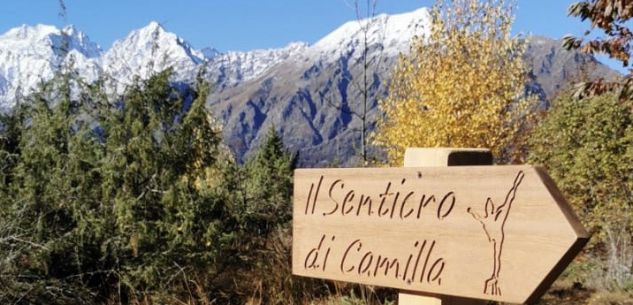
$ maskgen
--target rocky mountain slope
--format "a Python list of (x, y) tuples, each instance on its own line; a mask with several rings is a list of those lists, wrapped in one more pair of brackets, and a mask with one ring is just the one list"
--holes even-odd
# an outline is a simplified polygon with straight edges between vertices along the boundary
[[(369, 129), (373, 129), (378, 116), (377, 101), (386, 96), (391, 72), (397, 60), (398, 54), (407, 52), (411, 38), (415, 35), (422, 35), (429, 27), (428, 11), (421, 9), (410, 13), (391, 16), (383, 15), (361, 22), (349, 22), (306, 49), (271, 67), (256, 78), (229, 87), (219, 86), (214, 94), (209, 97), (209, 104), (225, 125), (225, 138), (238, 157), (245, 158), (258, 145), (269, 128), (276, 128), (282, 135), (286, 144), (299, 155), (299, 164), (309, 166), (335, 164), (357, 164), (361, 146), (361, 120), (357, 115), (363, 108), (363, 92), (367, 89), (369, 98), (367, 118)], [(597, 61), (593, 57), (563, 50), (560, 41), (536, 36), (529, 37), (526, 61), (530, 69), (530, 82), (527, 89), (540, 96), (545, 105), (558, 93), (568, 87), (570, 83), (584, 76), (614, 78), (619, 74)], [(368, 33), (368, 83), (364, 83), (365, 63), (363, 59), (365, 33)], [(374, 149), (369, 153), (380, 158), (380, 153)]]
[[(425, 33), (429, 25), (429, 14), (425, 8), (409, 13), (391, 16), (381, 15), (368, 20), (348, 22), (324, 37), (313, 45), (277, 64), (272, 66), (255, 78), (227, 88), (221, 86), (209, 99), (209, 105), (224, 123), (227, 142), (240, 158), (247, 155), (258, 144), (266, 130), (273, 127), (279, 131), (290, 149), (299, 153), (300, 164), (311, 165), (336, 162), (348, 163), (359, 148), (361, 120), (355, 115), (362, 106), (364, 87), (368, 92), (368, 120), (371, 126), (375, 120), (377, 99), (385, 96), (389, 74), (399, 54), (408, 50), (409, 42), (413, 36)], [(368, 79), (366, 87), (363, 76), (364, 70), (365, 34), (367, 34), (367, 51)]]
[[(42, 25), (15, 28), (0, 36), (0, 109), (10, 109), (14, 104), (17, 96), (28, 94), (42, 81), (50, 79), (56, 71), (65, 68), (73, 69), (90, 82), (101, 76), (108, 76), (116, 81), (120, 93), (135, 76), (145, 77), (167, 68), (174, 68), (173, 81), (189, 82), (202, 73), (215, 87), (208, 99), (208, 105), (224, 126), (225, 141), (234, 151), (238, 159), (243, 160), (257, 146), (268, 129), (275, 128), (281, 133), (287, 146), (298, 154), (301, 165), (352, 164), (360, 148), (360, 133), (361, 121), (356, 114), (362, 109), (363, 91), (368, 93), (368, 125), (371, 130), (378, 116), (377, 101), (387, 94), (390, 73), (400, 53), (407, 53), (412, 37), (428, 32), (430, 20), (428, 10), (423, 8), (412, 12), (396, 15), (381, 15), (364, 20), (345, 23), (312, 45), (300, 42), (290, 44), (284, 48), (241, 52), (221, 52), (213, 48), (195, 49), (182, 38), (165, 30), (160, 24), (153, 22), (141, 29), (133, 31), (105, 52), (84, 34), (71, 27), (63, 29)], [(526, 59), (531, 69), (531, 82), (527, 88), (540, 95), (545, 102), (582, 75), (593, 77), (618, 77), (616, 73), (589, 56), (562, 50), (559, 41), (541, 37), (530, 37)]]

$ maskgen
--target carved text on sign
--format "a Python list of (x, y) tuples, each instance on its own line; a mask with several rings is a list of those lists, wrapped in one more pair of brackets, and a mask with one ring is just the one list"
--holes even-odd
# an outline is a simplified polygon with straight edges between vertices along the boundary
[[(445, 265), (444, 258), (434, 257), (433, 252), (436, 245), (436, 240), (416, 241), (411, 248), (411, 252), (406, 258), (390, 257), (380, 253), (380, 249), (371, 249), (364, 246), (362, 239), (358, 239), (348, 242), (339, 263), (330, 266), (330, 268), (338, 268), (341, 274), (352, 273), (362, 277), (373, 277), (386, 276), (409, 284), (415, 282), (441, 285), (441, 275)], [(328, 260), (337, 236), (331, 236), (323, 235), (318, 243), (307, 255), (304, 261), (304, 269), (320, 269), (325, 271), (328, 265)]]
[[(351, 188), (346, 188), (345, 180), (337, 179), (325, 186), (329, 203), (322, 215), (327, 216), (338, 214), (345, 216), (369, 216), (381, 218), (420, 219), (424, 210), (432, 209), (438, 219), (441, 220), (449, 216), (455, 205), (455, 195), (453, 191), (442, 194), (419, 194), (414, 191), (402, 192), (397, 189), (407, 184), (408, 180), (404, 178), (397, 182), (388, 181), (383, 191), (376, 196), (361, 193)], [(314, 215), (319, 196), (326, 195), (321, 193), (324, 178), (322, 175), (318, 182), (311, 184), (308, 197), (305, 203), (305, 215)], [(422, 174), (418, 173), (418, 179), (422, 179)]]
[(586, 232), (547, 175), (538, 168), (527, 166), (467, 166), (463, 167), (443, 168), (304, 169), (295, 171), (293, 226), (293, 273), (297, 275), (397, 288), (412, 291), (477, 298), (516, 303), (531, 301), (540, 295), (562, 269), (587, 240)]
[[(345, 217), (374, 217), (399, 220), (412, 219), (419, 220), (427, 209), (431, 210), (433, 216), (440, 221), (448, 218), (455, 208), (457, 199), (454, 190), (438, 194), (417, 192), (413, 190), (402, 191), (398, 188), (407, 185), (407, 179), (403, 178), (396, 182), (388, 181), (383, 190), (377, 196), (360, 192), (346, 185), (345, 179), (336, 179), (324, 186), (324, 177), (322, 175), (317, 182), (311, 184), (305, 204), (304, 214), (326, 217), (334, 215)], [(446, 265), (445, 258), (433, 256), (433, 251), (437, 245), (437, 241), (425, 239), (415, 240), (410, 246), (410, 254), (405, 257), (392, 257), (380, 253), (380, 249), (369, 249), (364, 246), (362, 238), (342, 242), (342, 246), (337, 243), (336, 236), (323, 234), (318, 242), (308, 253), (304, 260), (304, 268), (327, 270), (328, 260), (332, 251), (344, 251), (339, 262), (330, 263), (330, 268), (336, 268), (342, 274), (354, 273), (361, 277), (389, 277), (404, 282), (409, 285), (415, 282), (441, 285), (442, 281), (441, 275)], [(482, 224), (483, 232), (492, 246), (491, 276), (485, 281), (484, 294), (501, 295), (500, 283), (501, 257), (505, 235), (504, 228), (524, 175), (523, 171), (519, 171), (509, 191), (506, 192), (505, 201), (495, 208), (492, 198), (487, 196), (483, 217), (470, 207), (464, 210)], [(320, 214), (315, 213), (320, 195), (327, 196), (327, 204), (320, 208), (326, 210)], [(416, 179), (422, 179), (422, 174), (418, 171)], [(326, 194), (321, 194), (321, 189), (327, 190)]]

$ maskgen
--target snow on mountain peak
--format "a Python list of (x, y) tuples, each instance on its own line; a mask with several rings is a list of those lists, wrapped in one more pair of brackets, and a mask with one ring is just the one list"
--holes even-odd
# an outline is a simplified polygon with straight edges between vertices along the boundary
[(129, 33), (126, 38), (116, 41), (110, 50), (106, 52), (102, 59), (102, 64), (105, 71), (120, 82), (127, 84), (137, 75), (145, 79), (152, 74), (170, 68), (174, 68), (174, 77), (177, 81), (190, 79), (195, 73), (197, 66), (206, 60), (204, 54), (194, 48), (182, 38), (173, 33), (166, 31), (158, 22), (152, 21), (147, 26)]
[(217, 55), (209, 61), (207, 69), (211, 75), (218, 74), (218, 79), (226, 80), (228, 79), (227, 83), (232, 84), (250, 80), (256, 78), (273, 66), (304, 52), (309, 48), (309, 44), (302, 42), (293, 42), (282, 48), (270, 49), (258, 49), (244, 52), (240, 51), (233, 51)]
[(11, 29), (2, 35), (1, 34), (0, 38), (3, 42), (10, 41), (22, 41), (27, 40), (30, 42), (38, 41), (51, 34), (59, 32), (59, 30), (55, 26), (39, 24), (31, 26), (24, 24), (22, 25)]
[(367, 31), (369, 45), (382, 44), (383, 52), (393, 55), (406, 51), (412, 38), (417, 35), (422, 35), (427, 34), (430, 29), (431, 19), (428, 8), (419, 8), (421, 9), (406, 13), (392, 15), (382, 14), (369, 18), (347, 22), (314, 44), (314, 49), (324, 53), (332, 55), (339, 52), (343, 53), (355, 51), (356, 46), (363, 44), (364, 32)]
[(0, 108), (11, 108), (14, 102), (14, 97), (19, 94), (29, 94), (39, 82), (51, 79), (56, 71), (72, 62), (72, 67), (87, 79), (93, 79), (97, 71), (96, 59), (100, 56), (102, 52), (100, 47), (89, 39), (88, 36), (73, 27), (68, 27), (61, 29), (54, 26), (38, 24), (33, 26), (24, 25), (11, 29), (0, 36)]
[(67, 38), (61, 38), (68, 40), (70, 50), (77, 50), (85, 56), (89, 58), (95, 58), (101, 56), (103, 52), (100, 46), (94, 42), (90, 41), (90, 39), (84, 32), (77, 30), (75, 26), (71, 25), (65, 27), (60, 31), (60, 35)]
[(204, 63), (207, 73), (226, 83), (237, 83), (259, 77), (270, 68), (288, 60), (303, 62), (315, 55), (320, 59), (335, 60), (341, 56), (356, 56), (361, 55), (365, 29), (370, 47), (379, 46), (383, 52), (392, 55), (407, 51), (411, 37), (428, 32), (430, 21), (429, 10), (423, 8), (412, 12), (395, 15), (380, 15), (362, 20), (355, 20), (346, 23), (311, 46), (302, 42), (292, 43), (282, 48), (223, 53), (213, 48), (195, 49), (185, 40), (164, 28), (159, 22), (153, 21), (141, 28), (130, 32), (125, 38), (116, 41), (106, 53), (83, 33), (71, 25), (60, 29), (54, 26), (38, 24), (33, 26), (25, 25), (11, 29), (0, 36), (0, 107), (14, 99), (17, 90), (33, 88), (41, 81), (50, 79), (59, 68), (70, 63), (86, 80), (95, 79), (104, 73), (120, 84), (117, 89), (122, 90), (137, 76), (145, 79), (156, 72), (172, 67), (174, 72), (173, 79), (177, 81), (191, 81)]
[(159, 22), (155, 21), (150, 21), (150, 23), (145, 27), (143, 28), (151, 31), (155, 31), (157, 30), (161, 31), (165, 31), (161, 24)]
[(39, 24), (34, 26), (24, 25), (11, 29), (4, 34), (0, 36), (0, 50), (11, 50), (15, 52), (39, 53), (43, 52), (47, 52), (51, 50), (59, 52), (61, 50), (68, 52), (72, 50), (76, 50), (85, 56), (91, 58), (100, 56), (102, 52), (100, 47), (95, 43), (91, 41), (87, 35), (71, 26), (68, 26), (63, 29), (59, 29), (55, 26)]
[(212, 59), (221, 54), (222, 53), (218, 50), (214, 48), (210, 47), (206, 47), (199, 51), (204, 55), (204, 58), (208, 60)]

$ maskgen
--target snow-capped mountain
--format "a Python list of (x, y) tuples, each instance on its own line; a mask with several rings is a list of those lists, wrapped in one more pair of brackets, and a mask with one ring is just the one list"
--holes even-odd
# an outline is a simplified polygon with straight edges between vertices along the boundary
[(326, 62), (338, 60), (339, 56), (358, 57), (362, 55), (362, 45), (366, 33), (368, 44), (380, 47), (384, 54), (392, 56), (406, 50), (412, 37), (423, 33), (429, 22), (428, 10), (424, 8), (401, 15), (380, 15), (371, 19), (350, 21), (312, 45), (298, 41), (277, 49), (262, 49), (238, 52), (232, 51), (223, 53), (213, 48), (195, 49), (187, 41), (173, 33), (166, 31), (158, 22), (150, 22), (147, 26), (130, 32), (125, 38), (116, 41), (110, 49), (104, 52), (83, 33), (71, 26), (61, 29), (49, 25), (23, 26), (12, 29), (0, 37), (0, 107), (11, 108), (17, 94), (29, 94), (40, 82), (48, 80), (62, 67), (70, 66), (89, 82), (105, 75), (116, 81), (119, 93), (137, 76), (144, 78), (167, 68), (172, 68), (174, 72), (173, 79), (177, 81), (192, 81), (200, 69), (204, 67), (208, 78), (222, 88), (231, 87), (255, 79), (276, 65), (288, 61), (305, 63), (316, 57)]
[(211, 54), (214, 56), (208, 57), (208, 63), (206, 67), (209, 77), (214, 82), (223, 86), (233, 86), (242, 82), (254, 79), (271, 67), (276, 65), (288, 59), (303, 54), (310, 46), (306, 43), (300, 42), (292, 43), (285, 47), (277, 49), (261, 49), (244, 52), (229, 52), (222, 54)]
[[(376, 102), (387, 94), (391, 72), (400, 53), (408, 53), (411, 39), (417, 36), (425, 37), (430, 27), (430, 14), (426, 8), (407, 13), (394, 15), (380, 15), (362, 20), (353, 20), (342, 25), (313, 44), (295, 42), (281, 48), (263, 50), (222, 52), (213, 48), (195, 49), (181, 37), (167, 31), (158, 22), (152, 22), (145, 27), (131, 32), (105, 52), (84, 34), (73, 27), (61, 29), (43, 25), (17, 27), (0, 36), (0, 110), (11, 108), (16, 100), (16, 96), (28, 94), (42, 81), (47, 81), (61, 68), (71, 68), (89, 82), (105, 75), (116, 83), (115, 92), (120, 92), (137, 76), (144, 78), (167, 68), (173, 68), (175, 81), (192, 82), (197, 75), (203, 75), (213, 84), (213, 91), (206, 101), (212, 113), (224, 124), (224, 140), (234, 151), (238, 159), (242, 160), (258, 146), (267, 130), (272, 126), (278, 130), (291, 150), (299, 152), (299, 164), (308, 165), (331, 162), (349, 163), (360, 147), (360, 132), (361, 121), (355, 113), (360, 109), (367, 92), (367, 124), (371, 130), (380, 114)], [(531, 68), (532, 81), (526, 86), (545, 100), (553, 96), (583, 71), (590, 71), (590, 77), (613, 77), (618, 75), (590, 56), (561, 49), (559, 41), (534, 36), (526, 55), (526, 62)], [(367, 70), (362, 56), (367, 55)]]
[(131, 32), (126, 38), (116, 41), (111, 48), (102, 57), (101, 64), (105, 73), (124, 85), (129, 84), (134, 76), (143, 78), (172, 67), (174, 71), (174, 79), (181, 81), (191, 80), (196, 74), (198, 66), (206, 60), (203, 53), (195, 49), (187, 42), (173, 33), (167, 32), (158, 22), (152, 22), (145, 27)]
[(206, 47), (201, 50), (201, 51), (205, 58), (208, 59), (212, 59), (217, 56), (221, 54), (222, 53), (218, 50), (214, 48), (210, 47)]
[[(258, 147), (268, 130), (273, 127), (279, 132), (290, 149), (298, 153), (298, 163), (303, 166), (325, 165), (333, 163), (352, 164), (360, 149), (362, 121), (357, 114), (362, 113), (365, 92), (368, 96), (366, 119), (370, 132), (380, 116), (376, 102), (387, 95), (392, 71), (400, 53), (408, 53), (411, 39), (417, 36), (423, 39), (430, 33), (430, 15), (428, 10), (423, 8), (409, 13), (394, 15), (379, 15), (373, 18), (345, 23), (312, 45), (304, 48), (278, 63), (270, 65), (255, 77), (241, 81), (232, 86), (217, 86), (215, 93), (208, 97), (208, 105), (224, 124), (224, 138), (239, 159), (244, 160)], [(588, 55), (563, 50), (557, 40), (532, 37), (534, 43), (530, 43), (525, 61), (531, 65), (531, 80), (526, 89), (536, 93), (545, 101), (553, 96), (583, 71), (591, 71), (590, 77), (617, 77), (617, 74)], [(370, 155), (379, 156), (380, 152), (370, 149)], [(367, 71), (363, 58), (367, 54)], [(368, 75), (366, 84), (363, 75)]]
[[(262, 63), (262, 68), (255, 70), (254, 76), (241, 78), (230, 73), (227, 81), (221, 77), (215, 78), (217, 91), (210, 97), (208, 102), (212, 110), (224, 124), (224, 137), (239, 158), (244, 158), (257, 146), (268, 128), (275, 126), (291, 149), (299, 151), (300, 163), (321, 159), (347, 161), (357, 148), (360, 122), (351, 112), (359, 109), (362, 96), (360, 81), (364, 66), (363, 55), (368, 56), (370, 78), (366, 88), (369, 96), (368, 106), (372, 110), (369, 120), (374, 121), (376, 100), (386, 94), (389, 74), (399, 54), (407, 52), (414, 36), (426, 36), (430, 27), (430, 15), (428, 9), (423, 8), (409, 13), (393, 15), (379, 15), (372, 18), (347, 22), (319, 40), (314, 45), (294, 44), (284, 49), (289, 52), (267, 50), (264, 54), (279, 53), (285, 55), (264, 63), (262, 54), (253, 53), (253, 61)], [(222, 69), (209, 69), (214, 72)]]
[(14, 105), (16, 96), (29, 94), (40, 82), (50, 80), (56, 72), (63, 67), (72, 67), (77, 73), (88, 81), (96, 80), (99, 76), (107, 76), (115, 81), (117, 91), (121, 92), (137, 76), (144, 78), (168, 68), (172, 68), (174, 72), (173, 79), (177, 81), (191, 82), (203, 66), (211, 78), (225, 85), (232, 85), (255, 78), (270, 67), (295, 55), (304, 51), (309, 46), (305, 43), (293, 43), (283, 48), (275, 49), (263, 49), (244, 52), (229, 52), (223, 53), (213, 48), (195, 49), (187, 41), (173, 33), (166, 31), (158, 22), (150, 22), (147, 26), (130, 32), (125, 38), (116, 41), (110, 49), (105, 52), (85, 34), (71, 26), (61, 29), (49, 25), (23, 26), (12, 29), (0, 36), (0, 108), (8, 109)]
[(16, 96), (29, 94), (41, 81), (51, 79), (55, 72), (65, 66), (71, 66), (87, 79), (94, 79), (98, 73), (98, 60), (102, 53), (101, 47), (89, 40), (88, 36), (71, 26), (61, 29), (51, 26), (43, 25), (28, 26), (24, 25), (13, 29), (0, 36), (0, 109), (14, 106)]
[(367, 37), (366, 41), (368, 46), (377, 45), (381, 47), (383, 55), (388, 56), (395, 56), (408, 50), (411, 41), (414, 36), (423, 36), (429, 33), (431, 23), (429, 10), (424, 7), (408, 13), (393, 15), (382, 14), (368, 19), (350, 21), (344, 24), (314, 44), (313, 51), (320, 53), (323, 57), (332, 59), (342, 54), (352, 54), (357, 57), (362, 56), (362, 52), (365, 41), (365, 34)]

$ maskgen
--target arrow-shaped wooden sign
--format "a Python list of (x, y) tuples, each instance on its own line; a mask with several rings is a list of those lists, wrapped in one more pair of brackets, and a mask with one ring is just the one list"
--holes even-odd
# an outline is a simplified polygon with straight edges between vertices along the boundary
[(459, 167), (337, 169), (300, 169), (295, 172), (293, 236), (293, 273), (297, 275), (397, 288), (404, 290), (515, 303), (527, 303), (538, 299), (588, 240), (588, 234), (547, 174), (541, 169), (528, 166), (471, 166)]

